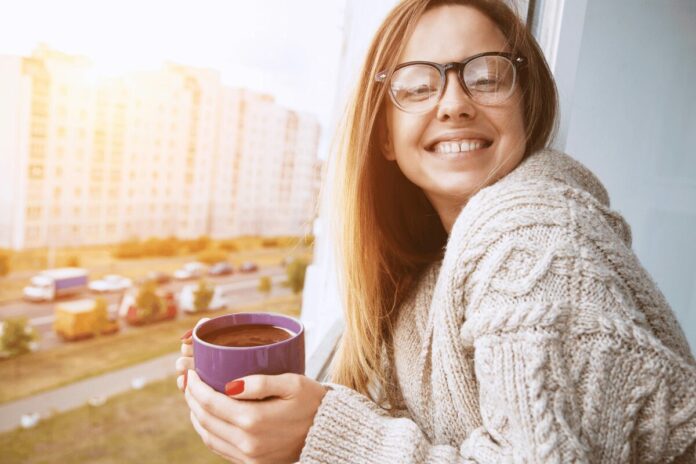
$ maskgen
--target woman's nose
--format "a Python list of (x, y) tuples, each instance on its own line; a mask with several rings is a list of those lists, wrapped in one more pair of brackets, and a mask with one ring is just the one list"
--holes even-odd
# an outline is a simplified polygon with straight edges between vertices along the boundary
[(476, 111), (475, 105), (465, 91), (460, 82), (455, 70), (449, 70), (446, 85), (441, 99), (438, 104), (437, 117), (440, 121), (467, 119), (471, 119), (475, 117)]

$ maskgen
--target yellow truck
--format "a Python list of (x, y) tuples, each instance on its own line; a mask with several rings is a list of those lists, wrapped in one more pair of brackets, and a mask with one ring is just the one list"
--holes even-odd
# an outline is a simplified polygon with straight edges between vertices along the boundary
[(54, 331), (62, 338), (69, 341), (78, 340), (91, 337), (101, 333), (103, 335), (117, 333), (119, 329), (119, 325), (117, 320), (110, 320), (108, 312), (106, 300), (84, 299), (60, 303), (55, 306), (55, 310)]

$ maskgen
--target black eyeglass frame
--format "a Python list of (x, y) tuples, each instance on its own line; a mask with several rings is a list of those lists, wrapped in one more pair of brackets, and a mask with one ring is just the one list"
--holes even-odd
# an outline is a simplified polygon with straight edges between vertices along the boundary
[[(411, 65), (427, 65), (435, 68), (439, 71), (441, 83), (441, 89), (437, 99), (437, 103), (441, 99), (447, 84), (447, 73), (453, 69), (455, 70), (460, 84), (468, 96), (475, 100), (464, 80), (464, 71), (467, 64), (475, 59), (487, 56), (501, 56), (508, 59), (513, 65), (513, 69), (517, 72), (526, 62), (525, 57), (507, 52), (484, 52), (469, 57), (459, 62), (451, 62), (443, 64), (426, 61), (415, 61), (405, 62), (398, 65), (390, 75), (387, 70), (379, 72), (375, 76), (375, 81), (382, 83), (387, 82), (389, 77), (394, 74), (398, 70)], [(412, 113), (424, 112), (430, 110), (416, 111), (410, 111), (405, 109), (398, 104), (390, 86), (388, 91), (393, 103), (401, 110)], [(517, 82), (517, 75), (515, 74), (515, 82)]]

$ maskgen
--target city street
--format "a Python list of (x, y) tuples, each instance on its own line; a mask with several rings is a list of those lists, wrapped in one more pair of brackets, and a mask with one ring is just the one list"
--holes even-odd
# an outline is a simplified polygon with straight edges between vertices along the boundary
[[(270, 276), (274, 286), (272, 295), (280, 295), (288, 293), (289, 289), (279, 286), (285, 279), (285, 270), (279, 266), (268, 266), (260, 269), (256, 272), (245, 274), (236, 273), (228, 276), (210, 277), (205, 277), (206, 281), (216, 286), (223, 286), (234, 293), (233, 301), (228, 302), (229, 307), (240, 306), (254, 303), (264, 297), (257, 290), (260, 276)], [(12, 317), (28, 317), (30, 325), (36, 328), (40, 334), (39, 349), (49, 349), (63, 342), (52, 330), (52, 324), (54, 320), (53, 310), (57, 302), (45, 302), (37, 303), (20, 300), (0, 305), (0, 321)], [(79, 295), (57, 301), (59, 302), (76, 300), (88, 298), (104, 297), (109, 305), (109, 312), (113, 314), (117, 311), (122, 292), (99, 294), (87, 291)], [(157, 287), (161, 290), (173, 292), (177, 297), (182, 288), (186, 285), (195, 284), (198, 280), (190, 280), (186, 281), (174, 281)], [(120, 330), (124, 333), (132, 329), (121, 320)]]

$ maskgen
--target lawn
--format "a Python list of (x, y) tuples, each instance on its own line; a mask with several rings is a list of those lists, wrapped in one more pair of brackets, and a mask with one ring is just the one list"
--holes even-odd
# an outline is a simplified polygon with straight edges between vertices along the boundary
[(40, 422), (34, 429), (18, 429), (0, 435), (1, 462), (5, 464), (77, 463), (104, 464), (121, 464), (125, 463), (170, 464), (214, 464), (226, 462), (208, 450), (202, 443), (190, 424), (187, 406), (172, 377), (163, 381), (153, 383), (138, 391), (133, 391), (109, 398), (106, 403), (99, 407), (85, 406)]
[[(65, 344), (53, 349), (31, 353), (0, 362), (0, 403), (19, 399), (81, 380), (152, 359), (178, 350), (180, 345), (180, 336), (195, 324), (202, 315), (181, 315), (179, 319), (137, 328), (125, 333)], [(269, 311), (298, 316), (300, 315), (301, 295), (290, 295), (271, 299), (252, 305), (233, 308), (230, 312)], [(221, 316), (225, 311), (213, 313)]]

